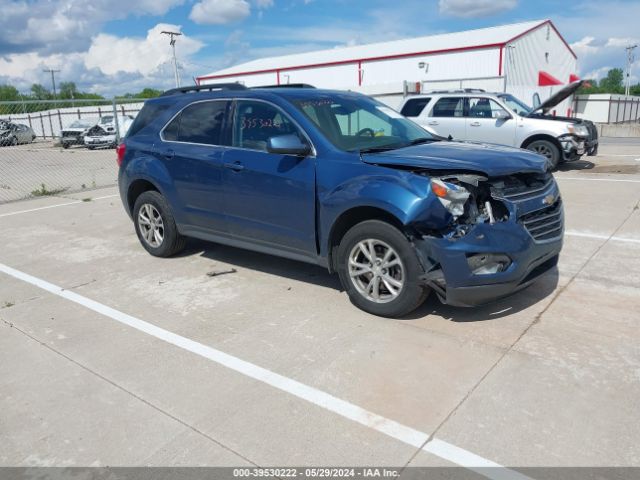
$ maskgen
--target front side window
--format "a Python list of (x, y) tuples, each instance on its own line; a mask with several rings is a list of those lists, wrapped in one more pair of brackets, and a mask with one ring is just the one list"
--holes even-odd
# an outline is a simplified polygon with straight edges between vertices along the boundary
[(163, 131), (163, 139), (166, 141), (174, 141), (210, 145), (221, 145), (224, 123), (228, 110), (228, 101), (206, 101), (192, 104), (187, 107), (168, 124)]
[(267, 103), (255, 101), (238, 101), (237, 104), (233, 132), (233, 146), (236, 147), (266, 152), (269, 138), (277, 136), (293, 134), (298, 135), (302, 141), (304, 138), (295, 124), (280, 110), (274, 106)]
[(341, 150), (350, 151), (359, 151), (373, 149), (389, 149), (407, 146), (418, 140), (432, 140), (432, 136), (419, 126), (387, 106), (368, 97), (349, 94), (328, 94), (324, 95), (315, 95), (311, 98), (293, 100), (294, 105), (310, 119), (331, 143)]
[(469, 111), (468, 116), (472, 118), (483, 118), (494, 119), (499, 117), (501, 113), (508, 114), (498, 103), (491, 99), (487, 98), (477, 98), (473, 97), (469, 99)]
[(439, 99), (434, 106), (431, 116), (434, 117), (464, 117), (464, 97), (445, 97)]

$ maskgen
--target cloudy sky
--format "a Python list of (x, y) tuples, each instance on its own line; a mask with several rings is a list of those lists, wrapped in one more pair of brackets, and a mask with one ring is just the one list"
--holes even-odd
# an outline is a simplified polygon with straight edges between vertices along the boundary
[[(183, 83), (191, 83), (193, 77), (256, 58), (393, 39), (464, 30), (523, 21), (551, 18), (578, 55), (580, 72), (583, 77), (602, 77), (609, 68), (625, 66), (624, 45), (640, 41), (640, 1), (544, 0), (369, 0), (11, 0), (3, 0), (0, 9), (0, 83), (11, 83), (26, 92), (35, 81), (50, 87), (50, 77), (41, 70), (48, 68), (59, 69), (58, 81), (73, 81), (83, 90), (109, 95), (138, 91), (144, 87), (165, 88), (172, 86), (173, 74), (168, 39), (159, 33), (164, 30), (180, 30), (183, 34), (176, 45)], [(640, 60), (634, 64), (633, 76), (640, 79)]]

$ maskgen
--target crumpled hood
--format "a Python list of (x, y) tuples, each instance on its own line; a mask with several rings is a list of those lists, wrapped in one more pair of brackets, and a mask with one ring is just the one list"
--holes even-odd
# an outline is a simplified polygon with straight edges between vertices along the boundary
[(386, 166), (415, 167), (429, 170), (458, 171), (468, 171), (482, 173), (490, 177), (495, 177), (527, 172), (538, 173), (545, 173), (549, 167), (547, 159), (535, 153), (516, 148), (470, 142), (458, 142), (440, 141), (377, 153), (367, 153), (360, 155), (364, 163)]

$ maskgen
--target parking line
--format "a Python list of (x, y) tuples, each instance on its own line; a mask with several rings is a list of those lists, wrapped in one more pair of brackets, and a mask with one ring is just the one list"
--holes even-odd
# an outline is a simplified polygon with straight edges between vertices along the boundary
[[(54, 208), (81, 203), (88, 203), (82, 200), (78, 200), (76, 201), (70, 202), (52, 205), (36, 208), (14, 212), (5, 213), (0, 215), (0, 217), (12, 216), (15, 215), (32, 212), (44, 210)], [(109, 195), (100, 197), (92, 198), (92, 201), (104, 199), (111, 198), (119, 196), (117, 193), (113, 195)]]
[(556, 180), (566, 180), (587, 181), (591, 181), (614, 182), (638, 183), (640, 183), (640, 180), (628, 179), (622, 179), (600, 178), (591, 178), (569, 177), (555, 175)]
[(597, 239), (614, 241), (632, 243), (636, 244), (640, 244), (640, 239), (636, 239), (616, 236), (612, 236), (603, 234), (599, 234), (584, 232), (574, 231), (570, 230), (565, 232), (565, 236), (573, 236), (580, 237)]
[(333, 413), (414, 447), (422, 449), (453, 463), (495, 480), (531, 480), (529, 477), (442, 440), (433, 438), (429, 441), (430, 435), (369, 411), (363, 408), (325, 392), (213, 348), (174, 333), (43, 280), (0, 263), (0, 271), (8, 275), (87, 308), (97, 313), (168, 343), (212, 361), (234, 371), (304, 400)]

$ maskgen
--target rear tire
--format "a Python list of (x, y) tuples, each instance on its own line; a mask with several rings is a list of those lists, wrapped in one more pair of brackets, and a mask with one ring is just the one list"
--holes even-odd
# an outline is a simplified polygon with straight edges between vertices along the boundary
[(535, 140), (528, 144), (526, 148), (537, 153), (546, 157), (549, 161), (551, 165), (552, 170), (556, 169), (560, 162), (561, 156), (561, 152), (559, 148), (552, 142), (547, 140)]
[(182, 251), (186, 244), (186, 238), (179, 233), (170, 208), (163, 196), (158, 191), (147, 191), (139, 195), (135, 202), (133, 213), (134, 224), (137, 235), (141, 244), (151, 255), (159, 257), (170, 257)]
[(385, 222), (378, 220), (368, 220), (355, 225), (345, 234), (339, 245), (337, 270), (342, 284), (352, 303), (359, 308), (371, 314), (386, 317), (401, 317), (411, 312), (421, 305), (428, 295), (429, 291), (419, 280), (422, 270), (416, 252), (405, 236), (396, 228)]

